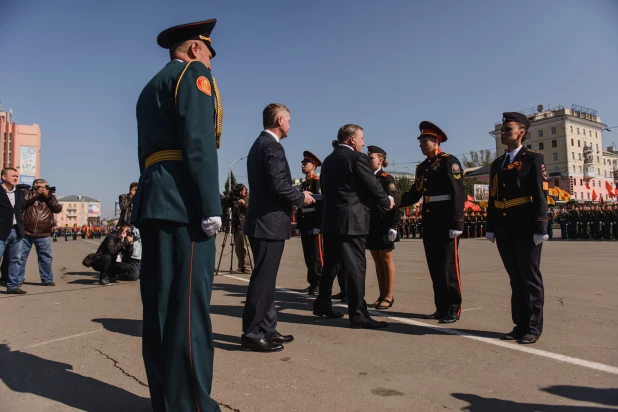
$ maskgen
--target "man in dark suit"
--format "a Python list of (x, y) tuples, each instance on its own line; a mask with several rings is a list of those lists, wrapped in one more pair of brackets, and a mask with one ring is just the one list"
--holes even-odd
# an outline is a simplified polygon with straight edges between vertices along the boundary
[(16, 188), (19, 175), (16, 169), (12, 168), (4, 168), (1, 172), (2, 184), (3, 190), (0, 196), (0, 257), (4, 254), (5, 250), (8, 250), (9, 264), (8, 270), (7, 293), (12, 294), (27, 294), (20, 287), (24, 280), (21, 276), (20, 265), (22, 242), (24, 235), (24, 224), (23, 219), (24, 203), (24, 192)]
[(139, 228), (142, 240), (141, 291), (143, 306), (143, 335), (142, 352), (154, 411), (220, 411), (219, 405), (210, 396), (213, 368), (214, 347), (209, 309), (214, 274), (215, 252), (215, 233), (221, 225), (217, 151), (221, 125), (220, 97), (211, 70), (211, 59), (216, 55), (209, 36), (217, 20), (209, 20), (169, 28), (158, 35), (157, 42), (163, 48), (168, 49), (171, 61), (148, 82), (141, 93), (136, 108), (138, 131), (138, 157), (141, 175), (136, 193), (133, 199), (132, 224)]
[(279, 140), (287, 137), (290, 127), (290, 112), (284, 105), (272, 103), (263, 110), (263, 120), (264, 130), (255, 141), (249, 153), (247, 162), (248, 180), (252, 196), (247, 213), (244, 230), (249, 239), (255, 263), (255, 267), (251, 276), (243, 316), (243, 334), (241, 338), (241, 349), (247, 351), (270, 352), (283, 350), (283, 344), (293, 341), (292, 335), (285, 336), (276, 331), (277, 322), (274, 297), (277, 274), (284, 247), (285, 240), (290, 238), (291, 217), (293, 205), (298, 208), (315, 202), (310, 192), (300, 192), (293, 187), (288, 162)]
[(386, 327), (387, 323), (373, 320), (369, 315), (364, 297), (365, 291), (366, 262), (365, 247), (370, 224), (370, 211), (373, 198), (376, 206), (386, 211), (394, 208), (394, 200), (386, 194), (376, 179), (371, 169), (369, 158), (361, 152), (364, 145), (364, 137), (363, 130), (360, 126), (349, 124), (340, 128), (337, 137), (339, 145), (323, 162), (321, 179), (322, 183), (322, 193), (324, 197), (322, 231), (324, 238), (324, 264), (318, 297), (313, 306), (315, 315), (336, 318), (344, 315), (333, 310), (331, 298), (332, 286), (339, 266), (342, 276), (346, 279), (349, 316), (352, 328), (365, 328), (372, 329)]

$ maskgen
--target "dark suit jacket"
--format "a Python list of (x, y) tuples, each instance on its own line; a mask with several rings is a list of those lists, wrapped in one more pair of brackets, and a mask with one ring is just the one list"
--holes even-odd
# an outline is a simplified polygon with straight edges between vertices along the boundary
[[(187, 62), (171, 61), (149, 81), (141, 93), (136, 106), (138, 133), (138, 156), (141, 175), (137, 191), (132, 201), (131, 223), (139, 227), (140, 222), (147, 220), (161, 220), (194, 225), (199, 225), (204, 218), (222, 215), (218, 177), (218, 163), (215, 130), (215, 93), (213, 89), (208, 95), (196, 86), (197, 80), (203, 77), (206, 83), (212, 84), (212, 77), (209, 69), (202, 63), (197, 61)], [(181, 150), (183, 161), (167, 160), (145, 167), (146, 158), (163, 150)]]
[(17, 227), (16, 229), (19, 237), (24, 237), (24, 223), (23, 219), (24, 203), (24, 191), (16, 188), (15, 195), (15, 207), (13, 207), (4, 188), (0, 189), (0, 239), (4, 239), (8, 238), (13, 227), (13, 215), (15, 215)]
[(285, 240), (290, 238), (292, 206), (303, 207), (304, 194), (293, 187), (288, 163), (282, 145), (276, 141), (274, 137), (268, 133), (262, 132), (255, 142), (250, 150), (247, 161), (248, 181), (251, 194), (251, 202), (248, 207), (244, 229), (244, 234), (257, 238), (275, 240)]
[(370, 212), (373, 198), (377, 207), (386, 211), (390, 205), (389, 199), (371, 169), (369, 159), (366, 155), (344, 146), (339, 146), (324, 160), (321, 173), (322, 191), (324, 198), (322, 226), (322, 233), (327, 234), (352, 235), (368, 235), (370, 226)]

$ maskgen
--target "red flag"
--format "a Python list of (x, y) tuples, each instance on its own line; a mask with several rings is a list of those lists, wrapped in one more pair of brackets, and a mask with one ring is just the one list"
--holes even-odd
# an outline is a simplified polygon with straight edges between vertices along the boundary
[(586, 189), (590, 190), (590, 187), (588, 182), (585, 182), (585, 185)]
[(467, 196), (467, 200), (471, 202), (474, 202), (475, 201), (474, 197), (468, 194)]
[(599, 197), (600, 204), (603, 204), (604, 203), (603, 198), (603, 197), (601, 194)]
[(610, 198), (614, 196), (614, 195), (613, 191), (612, 186), (609, 182), (610, 181), (606, 181), (605, 183), (608, 194)]
[(592, 195), (592, 200), (594, 201), (596, 200), (598, 196), (595, 190), (593, 188)]

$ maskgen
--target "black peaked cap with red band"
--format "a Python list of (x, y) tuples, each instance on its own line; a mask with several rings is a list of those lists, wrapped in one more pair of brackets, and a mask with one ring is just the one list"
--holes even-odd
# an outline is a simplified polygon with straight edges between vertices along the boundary
[(322, 163), (319, 158), (309, 151), (304, 151), (303, 154), (303, 158), (302, 162), (310, 162), (314, 164), (317, 167), (321, 166)]
[(387, 154), (381, 147), (371, 145), (367, 147), (368, 151), (368, 154), (376, 153), (379, 154), (383, 154), (385, 157)]
[(189, 40), (203, 40), (211, 52), (213, 57), (215, 57), (216, 53), (212, 46), (212, 42), (210, 38), (211, 33), (216, 24), (217, 19), (211, 19), (209, 20), (184, 24), (172, 27), (165, 30), (158, 35), (157, 40), (158, 45), (163, 48), (168, 49), (179, 43)]
[(422, 121), (419, 125), (419, 129), (421, 133), (418, 139), (429, 136), (437, 139), (441, 142), (447, 141), (447, 136), (438, 126), (431, 122), (427, 121)]
[(530, 128), (530, 122), (528, 118), (524, 114), (517, 112), (504, 112), (502, 121), (503, 123), (512, 122), (518, 122), (523, 124), (526, 128)]

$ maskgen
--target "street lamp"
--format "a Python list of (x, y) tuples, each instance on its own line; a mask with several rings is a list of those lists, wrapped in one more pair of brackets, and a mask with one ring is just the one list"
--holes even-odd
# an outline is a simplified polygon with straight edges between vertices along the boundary
[(232, 192), (232, 186), (231, 188), (232, 182), (232, 167), (238, 162), (247, 158), (249, 156), (245, 156), (236, 160), (229, 166), (228, 175), (228, 191), (231, 192)]

